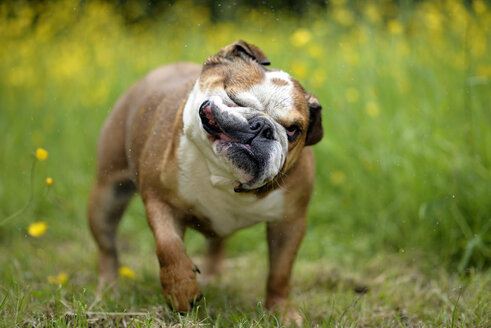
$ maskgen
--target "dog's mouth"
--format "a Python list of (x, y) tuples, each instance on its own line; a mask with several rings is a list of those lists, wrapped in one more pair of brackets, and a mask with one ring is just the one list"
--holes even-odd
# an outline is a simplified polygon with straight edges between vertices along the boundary
[(220, 126), (218, 122), (213, 115), (212, 110), (212, 106), (211, 102), (207, 100), (200, 106), (199, 113), (202, 123), (204, 130), (209, 134), (209, 138), (211, 142), (219, 141), (224, 142), (237, 142), (237, 140), (228, 135), (224, 131)]

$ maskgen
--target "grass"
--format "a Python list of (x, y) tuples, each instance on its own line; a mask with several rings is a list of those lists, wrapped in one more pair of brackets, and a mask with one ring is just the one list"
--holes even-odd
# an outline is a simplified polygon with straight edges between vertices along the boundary
[[(139, 229), (135, 229), (133, 220), (143, 221), (141, 216), (131, 215), (123, 222), (121, 244), (123, 264), (130, 265), (135, 272), (136, 279), (121, 279), (118, 296), (108, 289), (101, 301), (95, 298), (94, 293), (97, 283), (94, 259), (96, 254), (87, 230), (78, 228), (82, 233), (72, 235), (71, 241), (65, 236), (44, 241), (28, 237), (24, 240), (9, 241), (10, 254), (2, 253), (1, 261), (7, 264), (2, 270), (2, 296), (7, 298), (2, 308), (1, 326), (61, 326), (112, 325), (116, 326), (135, 325), (203, 326), (212, 325), (225, 327), (236, 326), (277, 327), (277, 318), (262, 309), (266, 271), (265, 243), (262, 239), (263, 231), (261, 227), (239, 233), (231, 242), (246, 242), (251, 233), (260, 247), (256, 252), (244, 252), (227, 260), (223, 275), (204, 288), (205, 300), (191, 313), (181, 316), (170, 311), (164, 306), (158, 280), (158, 266), (154, 255), (150, 232), (144, 229), (144, 221)], [(317, 247), (318, 241), (307, 237), (296, 265), (293, 282), (292, 296), (303, 313), (307, 326), (335, 327), (356, 326), (392, 327), (397, 326), (462, 326), (485, 327), (489, 324), (489, 307), (491, 296), (488, 289), (491, 279), (490, 274), (471, 271), (465, 276), (452, 275), (440, 268), (422, 269), (414, 257), (409, 259), (397, 254), (380, 254), (370, 259), (358, 259), (356, 265), (347, 265), (328, 259), (309, 261), (303, 255), (305, 248)], [(48, 284), (46, 276), (61, 271), (68, 273), (69, 281), (62, 286)], [(199, 247), (203, 241), (196, 233), (187, 237), (190, 248)], [(199, 251), (190, 250), (197, 265), (202, 261)]]
[[(239, 9), (235, 23), (212, 22), (206, 10), (181, 1), (155, 19), (142, 17), (127, 25), (116, 8), (99, 1), (80, 3), (70, 1), (27, 5), (20, 3), (0, 4), (0, 40), (5, 50), (0, 55), (0, 130), (4, 132), (0, 148), (3, 158), (0, 174), (0, 326), (86, 326), (90, 325), (135, 326), (183, 325), (250, 326), (278, 326), (277, 318), (262, 309), (266, 271), (266, 247), (263, 224), (240, 232), (229, 238), (227, 270), (222, 277), (204, 288), (205, 299), (198, 310), (181, 317), (162, 306), (153, 241), (145, 221), (142, 203), (135, 197), (120, 229), (121, 262), (135, 271), (135, 279), (122, 279), (118, 296), (108, 291), (100, 301), (93, 296), (96, 284), (95, 248), (86, 226), (85, 207), (95, 168), (95, 147), (99, 129), (119, 94), (151, 68), (179, 60), (199, 62), (225, 45), (241, 38), (262, 47), (274, 66), (290, 72), (323, 103), (325, 138), (315, 147), (317, 162), (316, 188), (309, 215), (308, 232), (300, 250), (292, 284), (292, 297), (302, 311), (307, 326), (403, 326), (490, 327), (491, 193), (491, 127), (490, 102), (491, 59), (489, 55), (491, 12), (485, 3), (476, 0), (469, 8), (457, 1), (405, 3), (395, 9), (388, 4), (365, 2), (348, 7), (333, 4), (326, 11), (314, 10), (302, 19), (279, 11)], [(203, 254), (203, 238), (191, 231), (186, 236), (187, 251), (199, 263)], [(30, 193), (32, 154), (38, 146), (49, 151), (48, 160), (36, 164)], [(27, 233), (30, 222), (46, 221), (47, 231), (36, 239)], [(32, 195), (27, 208), (7, 222), (3, 220), (23, 207)], [(66, 282), (57, 285), (56, 278), (61, 272), (68, 275)], [(54, 185), (47, 188), (45, 178), (51, 175)]]

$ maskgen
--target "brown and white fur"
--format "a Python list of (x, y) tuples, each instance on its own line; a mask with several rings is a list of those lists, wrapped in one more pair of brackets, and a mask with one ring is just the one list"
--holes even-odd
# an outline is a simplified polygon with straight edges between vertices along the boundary
[(312, 146), (322, 138), (321, 107), (317, 99), (285, 72), (266, 68), (270, 62), (259, 48), (238, 40), (207, 59), (203, 66), (185, 63), (172, 64), (154, 70), (130, 88), (118, 101), (102, 129), (98, 146), (97, 178), (91, 193), (88, 211), (90, 227), (99, 249), (100, 288), (116, 281), (118, 266), (115, 238), (117, 226), (128, 202), (137, 190), (145, 205), (147, 219), (155, 237), (161, 284), (165, 298), (178, 311), (187, 311), (202, 294), (195, 275), (200, 271), (186, 254), (183, 238), (186, 227), (191, 227), (203, 233), (208, 239), (208, 258), (204, 273), (215, 274), (220, 266), (226, 237), (239, 229), (266, 221), (269, 255), (266, 308), (286, 313), (286, 321), (301, 319), (293, 305), (287, 301), (292, 266), (306, 227), (306, 213), (313, 186), (315, 171)]

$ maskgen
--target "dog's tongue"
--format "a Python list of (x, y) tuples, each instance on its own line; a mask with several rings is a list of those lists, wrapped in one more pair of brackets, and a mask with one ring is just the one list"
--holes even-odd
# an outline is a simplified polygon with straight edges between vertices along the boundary
[(237, 141), (233, 139), (224, 133), (219, 133), (218, 136), (221, 141), (228, 142), (235, 142)]
[(214, 128), (218, 128), (218, 126), (214, 118), (211, 110), (211, 106), (209, 105), (205, 107), (204, 106), (203, 111), (202, 109), (203, 113), (208, 120), (208, 122), (207, 122), (210, 126)]
[(235, 187), (234, 186), (234, 191), (237, 193), (244, 192), (248, 190), (244, 189), (242, 183), (240, 183), (240, 184)]

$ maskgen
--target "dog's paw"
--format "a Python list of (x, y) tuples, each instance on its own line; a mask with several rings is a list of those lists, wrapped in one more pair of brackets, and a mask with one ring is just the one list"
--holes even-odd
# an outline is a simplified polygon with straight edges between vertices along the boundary
[(296, 326), (301, 327), (303, 324), (303, 318), (297, 309), (293, 306), (292, 306), (287, 309), (282, 318), (282, 323), (287, 326)]
[(300, 313), (297, 309), (293, 302), (287, 300), (283, 298), (271, 298), (267, 300), (267, 308), (272, 312), (277, 314), (281, 319), (282, 323), (286, 326), (290, 326), (301, 327), (303, 324), (303, 318)]
[(166, 301), (173, 310), (180, 312), (187, 311), (191, 309), (195, 303), (199, 301), (203, 297), (200, 290), (200, 286), (196, 279), (196, 273), (199, 273), (196, 267), (192, 266), (191, 268), (174, 267), (170, 268), (161, 268), (160, 274), (160, 278), (163, 290), (164, 297)]

